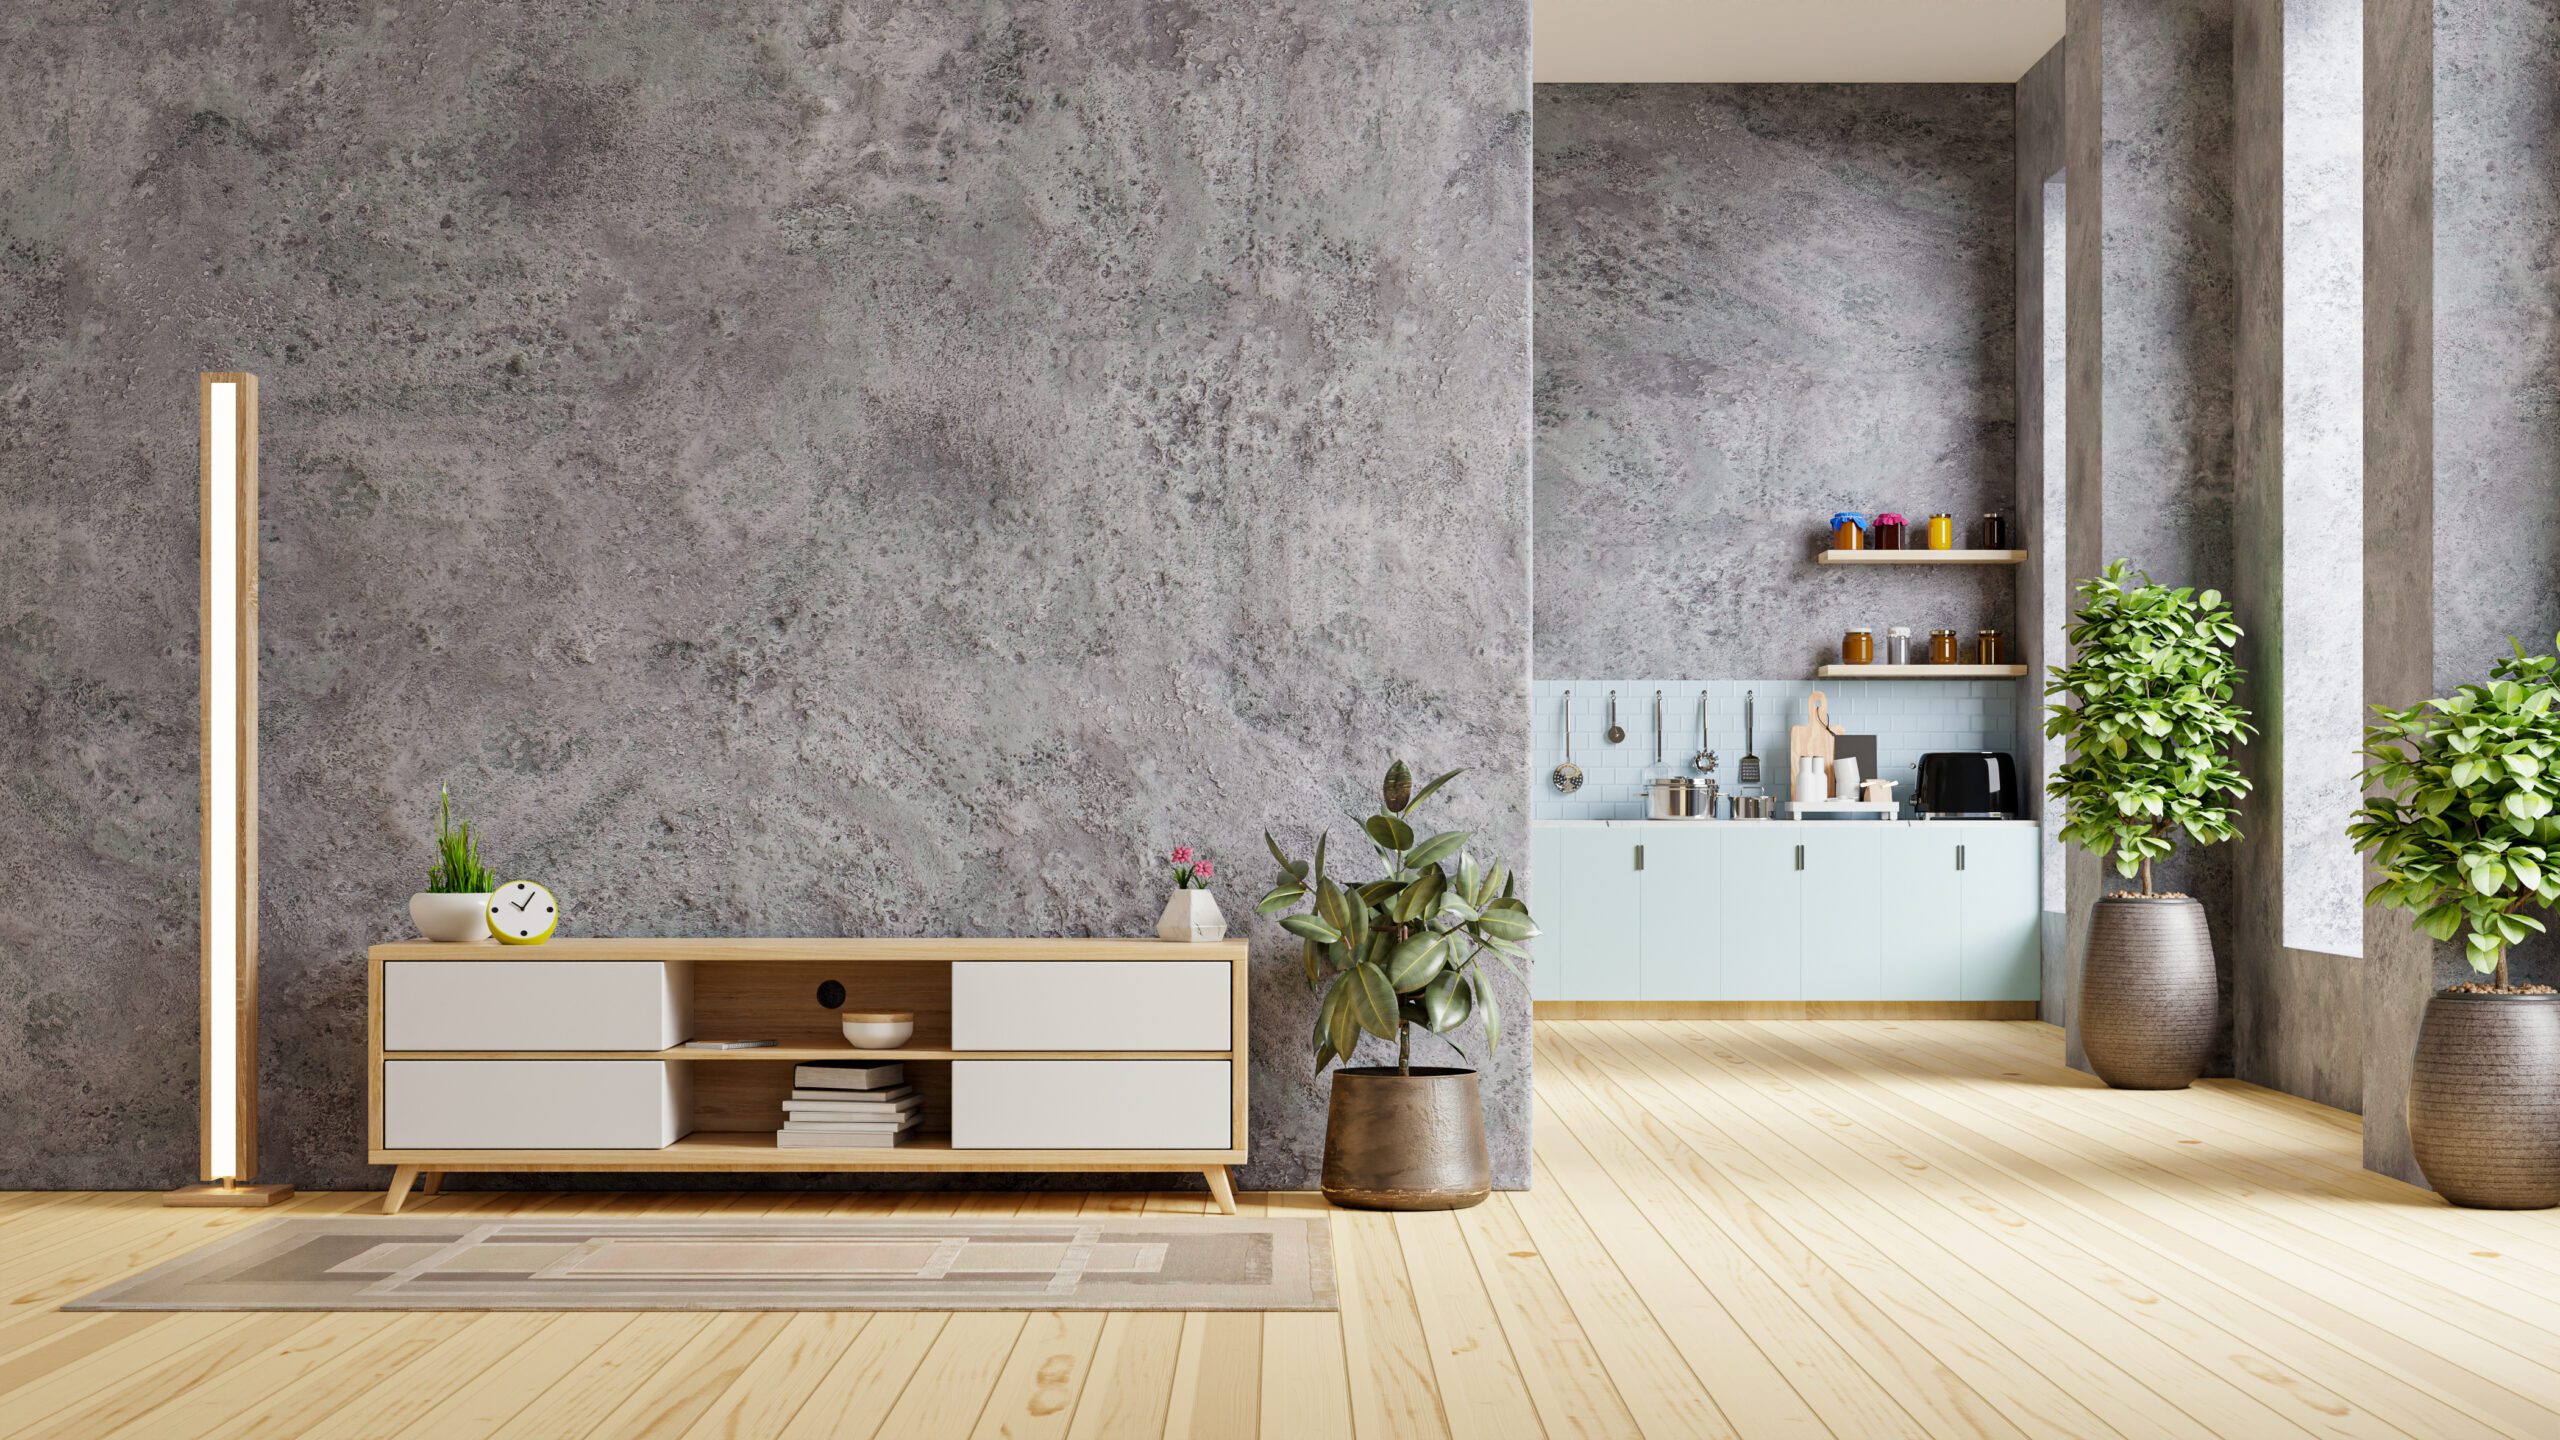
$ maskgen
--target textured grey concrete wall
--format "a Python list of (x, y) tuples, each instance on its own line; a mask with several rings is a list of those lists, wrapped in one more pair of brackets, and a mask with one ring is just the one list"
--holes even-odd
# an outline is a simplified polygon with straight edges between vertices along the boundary
[[(2016, 263), (2017, 446), (2018, 542), (2032, 552), (2016, 579), (2018, 660), (2030, 667), (2031, 682), (2017, 686), (2016, 729), (2019, 758), (2032, 794), (2042, 797), (2059, 749), (2049, 755), (2041, 730), (2047, 708), (2042, 684), (2046, 669), (2063, 661), (2063, 628), (2071, 601), (2066, 560), (2067, 472), (2063, 448), (2068, 425), (2057, 422), (2067, 388), (2062, 360), (2067, 308), (2063, 213), (2051, 201), (2067, 194), (2063, 46), (2058, 43), (2021, 78), (2015, 89), (2014, 227)], [(2061, 1024), (2072, 1008), (2066, 922), (2061, 915), (2067, 893), (2060, 807), (2042, 803), (2045, 909), (2040, 1016)]]
[[(2550, 397), (2560, 384), (2560, 299), (2549, 282), (2549, 256), (2560, 247), (2560, 181), (2552, 169), (2550, 137), (2560, 114), (2560, 2), (2481, 7), (2426, 0), (2367, 0), (2366, 700), (2400, 706), (2481, 677), (2512, 635), (2538, 647), (2560, 626), (2560, 430)], [(2456, 949), (2417, 937), (2404, 912), (2366, 912), (2366, 980), (2362, 1032), (2366, 1164), (2417, 1181), (2405, 1123), (2409, 1057), (2428, 994), (2471, 973)], [(2560, 946), (2545, 936), (2515, 955), (2516, 970), (2526, 980), (2560, 980)]]
[[(1258, 835), (1340, 831), (1389, 755), (1474, 768), (1446, 812), (1515, 862), (1527, 849), (1529, 104), (1522, 0), (1388, 12), (1346, 0), (1273, 10), (805, 3), (474, 4), (356, 14), (312, 6), (10, 13), (0, 21), (0, 551), (0, 865), (23, 879), (0, 934), (0, 1185), (157, 1186), (194, 1164), (194, 371), (244, 367), (264, 376), (265, 1173), (311, 1185), (363, 1184), (363, 946), (404, 933), (436, 784), (449, 780), (505, 871), (551, 881), (583, 934), (1117, 934), (1152, 928), (1173, 842), (1207, 847), (1230, 915), (1256, 939), (1253, 1185), (1311, 1182), (1326, 1092), (1306, 1067), (1309, 1004), (1273, 928), (1248, 914), (1269, 869)], [(1500, 1182), (1527, 1181), (1527, 1003), (1506, 982), (1510, 1029), (1487, 1091)]]
[(1541, 675), (1634, 675), (1709, 680), (1804, 672), (1830, 658), (1851, 624), (2015, 628), (2012, 573), (2003, 568), (1920, 571), (1815, 570), (1808, 562), (1833, 511), (1949, 512), (1965, 522), (2015, 505), (2011, 86), (1967, 85), (1749, 86), (1537, 86), (1536, 664)]
[[(2232, 267), (2231, 13), (2229, 0), (2070, 0), (2065, 68), (2070, 165), (2070, 553), (2075, 581), (2122, 556), (2163, 583), (2228, 588), (2232, 575)], [(2198, 896), (2212, 926), (2227, 1008), (2232, 950), (2229, 855), (2188, 846), (2159, 867), (2161, 886)], [(2074, 957), (2084, 952), (2088, 908), (2104, 889), (2118, 888), (2114, 874), (2079, 856), (2068, 869)], [(2229, 1073), (2228, 1024), (2211, 1062), (2212, 1073)]]

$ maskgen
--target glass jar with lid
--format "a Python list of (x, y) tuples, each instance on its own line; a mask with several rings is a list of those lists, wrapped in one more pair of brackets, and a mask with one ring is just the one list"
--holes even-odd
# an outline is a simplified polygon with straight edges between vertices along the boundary
[(1957, 633), (1951, 628), (1936, 628), (1929, 633), (1929, 664), (1956, 664), (1959, 660)]
[(1879, 550), (1899, 550), (1904, 548), (1907, 530), (1907, 520), (1901, 513), (1883, 512), (1876, 515), (1870, 538), (1871, 548)]
[(1926, 548), (1933, 550), (1949, 550), (1954, 548), (1954, 524), (1949, 514), (1933, 514), (1927, 522), (1926, 535)]
[(1907, 665), (1912, 663), (1912, 631), (1910, 626), (1895, 625), (1888, 628), (1886, 636), (1886, 650), (1885, 663), (1889, 665)]
[(1875, 663), (1874, 638), (1871, 629), (1859, 627), (1848, 630), (1844, 636), (1841, 647), (1841, 664), (1853, 666), (1867, 666)]
[(2006, 665), (2007, 661), (2006, 638), (2004, 632), (1994, 629), (1988, 629), (1977, 632), (1977, 661), (1983, 665)]
[(1831, 519), (1831, 549), (1849, 551), (1866, 549), (1866, 532), (1863, 514), (1855, 512), (1838, 512)]

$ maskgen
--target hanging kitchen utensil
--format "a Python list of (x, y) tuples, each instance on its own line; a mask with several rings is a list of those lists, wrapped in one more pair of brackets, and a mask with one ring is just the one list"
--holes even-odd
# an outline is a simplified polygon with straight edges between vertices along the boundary
[(1737, 767), (1737, 785), (1744, 787), (1756, 787), (1762, 783), (1760, 759), (1756, 754), (1756, 734), (1755, 691), (1746, 691), (1746, 728), (1747, 750)]
[(1657, 688), (1653, 696), (1653, 731), (1655, 743), (1654, 761), (1657, 766), (1663, 762), (1664, 754), (1663, 692)]
[(1584, 773), (1573, 761), (1571, 755), (1571, 741), (1572, 719), (1571, 692), (1566, 692), (1563, 698), (1564, 722), (1563, 731), (1564, 759), (1551, 773), (1551, 783), (1560, 794), (1572, 794), (1584, 784)]
[(1699, 698), (1700, 751), (1693, 761), (1693, 767), (1702, 774), (1713, 777), (1720, 759), (1709, 743), (1709, 721), (1708, 696), (1702, 691)]
[(1625, 736), (1625, 731), (1618, 721), (1616, 692), (1613, 688), (1608, 695), (1607, 726), (1603, 737), (1611, 744), (1623, 743)]

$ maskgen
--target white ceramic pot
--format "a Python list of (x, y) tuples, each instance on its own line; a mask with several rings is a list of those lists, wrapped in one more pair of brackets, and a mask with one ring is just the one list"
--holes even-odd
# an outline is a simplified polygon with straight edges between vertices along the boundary
[(1209, 890), (1184, 888), (1173, 892), (1160, 918), (1157, 932), (1161, 940), (1179, 943), (1204, 943), (1222, 940), (1226, 934), (1226, 921)]
[(873, 1050), (898, 1048), (911, 1039), (914, 1031), (913, 1015), (908, 1012), (842, 1012), (840, 1016), (841, 1027), (846, 1039), (855, 1048)]
[(438, 942), (496, 944), (487, 924), (487, 908), (490, 897), (488, 893), (416, 893), (409, 900), (409, 912), (420, 935), (429, 940)]

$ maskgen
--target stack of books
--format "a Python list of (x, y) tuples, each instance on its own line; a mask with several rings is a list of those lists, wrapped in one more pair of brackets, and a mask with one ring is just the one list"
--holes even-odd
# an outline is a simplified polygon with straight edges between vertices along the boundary
[(921, 1123), (922, 1100), (907, 1082), (901, 1062), (846, 1062), (803, 1063), (795, 1068), (793, 1091), (784, 1103), (785, 1123), (776, 1136), (779, 1148), (890, 1148)]

